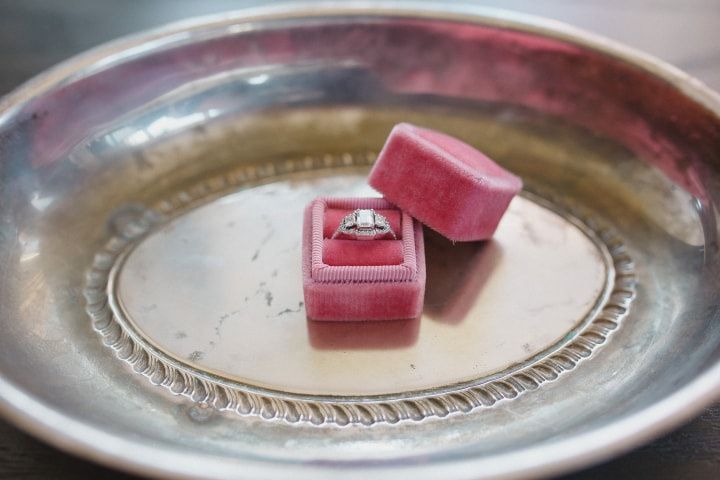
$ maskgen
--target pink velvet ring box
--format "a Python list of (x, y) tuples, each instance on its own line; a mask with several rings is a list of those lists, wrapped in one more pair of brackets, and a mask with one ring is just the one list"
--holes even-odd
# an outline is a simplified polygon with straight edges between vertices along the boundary
[[(305, 306), (308, 318), (314, 320), (385, 320), (415, 318), (419, 316), (422, 310), (425, 285), (425, 258), (422, 226), (409, 215), (381, 198), (317, 198), (305, 210), (302, 253)], [(343, 217), (357, 209), (373, 209), (388, 219), (397, 239), (388, 238), (372, 240), (336, 239), (331, 238)]]
[(402, 122), (394, 127), (377, 159), (369, 177), (369, 184), (383, 194), (386, 199), (424, 224), (453, 241), (476, 241), (489, 239), (493, 234), (512, 199), (523, 188), (521, 179), (505, 170), (479, 151), (457, 139), (441, 133)]

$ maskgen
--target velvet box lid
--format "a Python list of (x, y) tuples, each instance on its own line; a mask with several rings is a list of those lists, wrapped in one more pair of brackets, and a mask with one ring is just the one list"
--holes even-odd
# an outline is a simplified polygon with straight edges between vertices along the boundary
[(386, 199), (429, 227), (453, 241), (478, 241), (491, 238), (511, 200), (523, 188), (521, 179), (501, 167), (473, 147), (445, 134), (402, 122), (394, 127), (378, 157), (369, 177), (369, 184), (383, 195)]

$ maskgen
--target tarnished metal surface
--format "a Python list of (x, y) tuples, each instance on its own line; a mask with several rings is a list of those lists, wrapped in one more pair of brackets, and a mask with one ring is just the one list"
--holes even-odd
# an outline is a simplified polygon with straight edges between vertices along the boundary
[(423, 318), (391, 322), (351, 323), (305, 322), (300, 267), (297, 256), (303, 207), (320, 192), (340, 194), (375, 195), (360, 175), (350, 176), (339, 175), (303, 181), (288, 179), (230, 195), (166, 222), (156, 210), (141, 210), (96, 256), (86, 292), (96, 328), (122, 358), (156, 383), (219, 409), (295, 422), (362, 424), (416, 420), (486, 407), (536, 388), (575, 367), (579, 360), (587, 357), (620, 325), (636, 292), (634, 267), (618, 236), (592, 219), (594, 231), (568, 212), (564, 218), (532, 202), (553, 205), (538, 197), (517, 198), (492, 242), (456, 245), (433, 234), (426, 250), (431, 276)]
[[(282, 12), (212, 19), (112, 45), (65, 64), (5, 99), (0, 112), (0, 264), (0, 397), (8, 417), (59, 446), (121, 467), (146, 472), (214, 478), (306, 476), (465, 478), (548, 473), (603, 458), (671, 427), (714, 399), (718, 389), (717, 252), (715, 211), (720, 150), (720, 105), (715, 95), (667, 66), (568, 29), (438, 8), (306, 10), (298, 7)], [(295, 220), (304, 202), (316, 194), (363, 191), (362, 179), (392, 124), (408, 121), (443, 130), (474, 144), (523, 177), (531, 192), (515, 201), (495, 240), (480, 246), (456, 245), (428, 236), (429, 279), (425, 316), (416, 323), (394, 324), (394, 333), (318, 328), (304, 321), (293, 249), (300, 239)]]

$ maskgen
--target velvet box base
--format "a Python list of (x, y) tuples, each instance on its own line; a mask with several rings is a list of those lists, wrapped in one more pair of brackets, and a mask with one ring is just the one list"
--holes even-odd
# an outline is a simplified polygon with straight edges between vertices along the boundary
[[(305, 210), (302, 257), (305, 306), (308, 318), (312, 320), (335, 321), (365, 321), (402, 319), (418, 317), (422, 311), (426, 274), (422, 225), (407, 214), (398, 210), (385, 200), (378, 198), (317, 198)], [(398, 239), (359, 240), (331, 239), (332, 235), (343, 216), (359, 208), (374, 209), (388, 218)]]

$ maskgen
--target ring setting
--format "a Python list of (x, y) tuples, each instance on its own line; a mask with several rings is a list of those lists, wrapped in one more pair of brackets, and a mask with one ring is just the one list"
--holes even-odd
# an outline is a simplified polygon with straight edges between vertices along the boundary
[(396, 235), (392, 229), (387, 218), (372, 209), (357, 209), (344, 217), (331, 239), (335, 239), (341, 236), (349, 236), (359, 240), (372, 240), (387, 237), (397, 239)]

